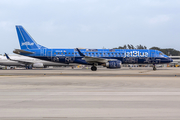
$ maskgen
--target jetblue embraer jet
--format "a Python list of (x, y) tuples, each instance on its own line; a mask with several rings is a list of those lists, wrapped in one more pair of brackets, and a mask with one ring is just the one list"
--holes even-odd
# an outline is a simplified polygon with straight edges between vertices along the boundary
[(49, 61), (64, 63), (68, 65), (71, 64), (75, 63), (80, 64), (89, 65), (93, 66), (91, 68), (92, 71), (96, 71), (98, 65), (101, 65), (105, 67), (113, 69), (117, 68), (121, 68), (122, 63), (123, 64), (153, 64), (153, 70), (156, 70), (155, 64), (163, 64), (172, 62), (172, 59), (168, 57), (168, 56), (157, 50), (139, 49), (76, 49), (50, 49), (36, 43), (33, 39), (25, 30), (22, 26), (16, 26), (17, 33), (19, 40), (19, 42), (21, 49), (16, 49), (12, 52), (22, 55)]

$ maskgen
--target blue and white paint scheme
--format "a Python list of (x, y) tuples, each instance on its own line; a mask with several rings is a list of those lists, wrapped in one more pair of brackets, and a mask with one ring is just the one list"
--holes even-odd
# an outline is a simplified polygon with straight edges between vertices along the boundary
[(14, 53), (22, 55), (49, 61), (64, 63), (68, 65), (74, 63), (88, 65), (92, 65), (91, 69), (92, 71), (96, 71), (97, 69), (96, 65), (102, 65), (108, 68), (121, 68), (121, 64), (152, 64), (154, 65), (153, 69), (155, 70), (155, 64), (163, 64), (172, 62), (172, 59), (167, 56), (160, 51), (156, 50), (142, 49), (76, 49), (78, 48), (72, 49), (50, 49), (41, 45), (37, 44), (33, 39), (25, 30), (22, 26), (16, 26), (17, 33), (19, 40), (19, 42), (21, 49), (16, 49), (15, 48)]

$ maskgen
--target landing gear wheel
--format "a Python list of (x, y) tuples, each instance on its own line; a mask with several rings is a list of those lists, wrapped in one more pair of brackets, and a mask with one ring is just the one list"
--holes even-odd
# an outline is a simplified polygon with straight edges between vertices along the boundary
[(97, 67), (96, 66), (92, 66), (91, 69), (92, 71), (96, 71), (97, 69)]
[(156, 70), (156, 67), (153, 67), (153, 70)]
[(26, 65), (26, 69), (32, 69), (32, 65)]
[(156, 70), (156, 67), (154, 63), (153, 66), (153, 70)]

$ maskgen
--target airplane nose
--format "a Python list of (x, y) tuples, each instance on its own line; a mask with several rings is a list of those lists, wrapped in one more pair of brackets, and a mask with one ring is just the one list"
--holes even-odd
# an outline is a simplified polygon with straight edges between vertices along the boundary
[(172, 58), (171, 60), (170, 58), (170, 62), (173, 62)]
[(169, 62), (173, 62), (173, 61), (170, 57), (168, 60)]

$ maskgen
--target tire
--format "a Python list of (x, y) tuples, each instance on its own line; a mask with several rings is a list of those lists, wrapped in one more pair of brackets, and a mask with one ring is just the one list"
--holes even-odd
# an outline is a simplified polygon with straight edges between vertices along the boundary
[(92, 71), (96, 71), (97, 69), (97, 67), (93, 66), (91, 68)]

